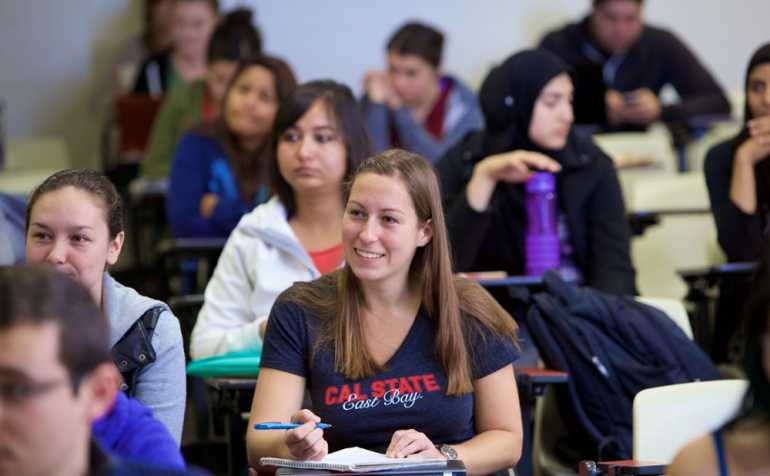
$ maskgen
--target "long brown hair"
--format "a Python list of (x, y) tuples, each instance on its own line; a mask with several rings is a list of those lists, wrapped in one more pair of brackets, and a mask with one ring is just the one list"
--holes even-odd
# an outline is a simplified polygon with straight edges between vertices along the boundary
[[(400, 178), (409, 192), (420, 224), (424, 225), (430, 219), (433, 224), (433, 238), (425, 246), (417, 249), (410, 266), (410, 284), (418, 288), (422, 299), (422, 307), (429, 318), (438, 322), (438, 328), (435, 343), (435, 353), (442, 363), (448, 378), (447, 395), (458, 396), (473, 390), (475, 352), (484, 352), (484, 343), (477, 340), (485, 328), (517, 344), (518, 338), (518, 327), (510, 315), (478, 284), (464, 278), (453, 277), (447, 232), (442, 207), (439, 184), (434, 168), (421, 156), (402, 150), (390, 150), (369, 158), (361, 164), (347, 185), (345, 195), (346, 203), (353, 184), (360, 174), (370, 174)], [(360, 281), (347, 263), (342, 269), (311, 282), (297, 283), (280, 297), (279, 301), (294, 302), (307, 312), (319, 318), (316, 334), (315, 353), (324, 348), (332, 349), (335, 357), (335, 370), (343, 373), (351, 380), (367, 378), (386, 369), (374, 360), (366, 344), (363, 321), (363, 313), (365, 297)]]
[[(240, 146), (236, 137), (229, 129), (222, 115), (215, 120), (207, 123), (200, 123), (189, 130), (191, 133), (210, 138), (221, 143), (227, 159), (239, 188), (241, 200), (253, 205), (256, 192), (266, 182), (269, 147), (269, 130), (266, 135), (264, 143), (255, 151), (250, 153), (244, 150)], [(224, 96), (222, 108), (223, 112), (233, 86), (244, 72), (253, 66), (261, 66), (272, 72), (274, 77), (278, 102), (281, 103), (297, 85), (295, 76), (290, 66), (284, 60), (274, 57), (258, 54), (241, 63), (229, 84)]]

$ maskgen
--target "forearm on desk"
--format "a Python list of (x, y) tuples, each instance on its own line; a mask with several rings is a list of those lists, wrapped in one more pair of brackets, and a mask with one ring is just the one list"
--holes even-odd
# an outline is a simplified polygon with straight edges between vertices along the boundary
[(467, 475), (472, 476), (492, 474), (503, 469), (513, 467), (520, 460), (522, 449), (522, 436), (513, 432), (502, 430), (488, 430), (461, 444), (451, 445), (458, 452), (458, 459), (462, 460), (466, 467)]

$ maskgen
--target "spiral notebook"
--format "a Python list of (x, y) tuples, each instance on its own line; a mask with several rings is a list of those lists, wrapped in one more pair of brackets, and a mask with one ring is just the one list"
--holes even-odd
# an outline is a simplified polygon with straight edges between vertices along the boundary
[(435, 467), (446, 466), (447, 461), (444, 457), (432, 458), (388, 458), (383, 454), (371, 451), (358, 447), (352, 447), (329, 454), (321, 461), (301, 461), (267, 457), (260, 459), (260, 465), (312, 470), (346, 472), (368, 472), (431, 466)]

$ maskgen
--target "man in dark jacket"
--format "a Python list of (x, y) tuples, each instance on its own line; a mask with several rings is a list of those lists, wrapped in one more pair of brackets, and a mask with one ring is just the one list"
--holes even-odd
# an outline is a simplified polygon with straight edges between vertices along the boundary
[[(642, 0), (594, 0), (591, 14), (579, 23), (572, 24), (546, 35), (539, 46), (556, 54), (575, 68), (579, 76), (575, 100), (577, 123), (596, 123), (606, 132), (643, 129), (656, 120), (687, 123), (693, 116), (730, 114), (730, 105), (725, 95), (714, 79), (686, 46), (670, 32), (644, 25)], [(665, 84), (672, 84), (681, 98), (679, 104), (663, 106), (657, 96)]]

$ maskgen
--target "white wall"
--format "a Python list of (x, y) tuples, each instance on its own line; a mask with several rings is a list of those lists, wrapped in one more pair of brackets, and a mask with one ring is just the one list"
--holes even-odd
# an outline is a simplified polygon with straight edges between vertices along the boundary
[[(385, 43), (396, 27), (407, 20), (418, 19), (434, 24), (446, 32), (445, 67), (477, 89), (489, 67), (520, 48), (534, 46), (545, 31), (584, 15), (591, 0), (391, 0), (383, 3), (370, 0), (221, 0), (225, 10), (241, 4), (257, 9), (257, 23), (264, 33), (266, 51), (284, 57), (292, 64), (302, 81), (323, 77), (337, 79), (360, 91), (359, 79), (364, 69), (382, 66)], [(48, 134), (64, 134), (75, 164), (94, 166), (99, 127), (88, 107), (89, 94), (110, 56), (124, 39), (139, 29), (141, 0), (0, 0), (0, 94), (7, 102), (6, 129), (11, 138)], [(770, 0), (645, 0), (648, 22), (673, 29), (696, 53), (726, 89), (740, 89), (747, 61), (755, 47), (770, 40)]]

